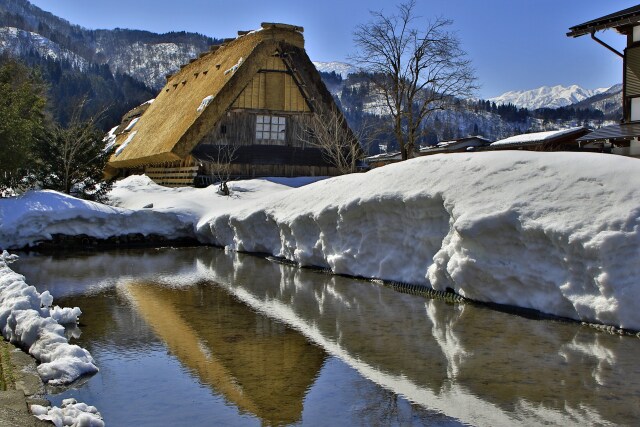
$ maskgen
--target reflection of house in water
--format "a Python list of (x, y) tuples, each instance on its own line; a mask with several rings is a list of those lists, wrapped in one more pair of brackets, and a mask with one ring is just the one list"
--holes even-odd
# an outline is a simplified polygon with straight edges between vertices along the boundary
[(325, 354), (321, 349), (309, 343), (303, 336), (279, 323), (256, 313), (220, 288), (210, 284), (201, 284), (181, 289), (174, 289), (143, 282), (127, 285), (127, 292), (141, 316), (165, 342), (171, 352), (204, 383), (209, 385), (244, 412), (250, 412), (269, 424), (288, 424), (301, 420), (304, 399), (306, 392), (313, 383), (324, 362)]

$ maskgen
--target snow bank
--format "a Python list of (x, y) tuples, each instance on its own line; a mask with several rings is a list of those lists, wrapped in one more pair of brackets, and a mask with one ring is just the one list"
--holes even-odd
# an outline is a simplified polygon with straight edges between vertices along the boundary
[(37, 368), (39, 375), (44, 381), (54, 385), (71, 383), (82, 375), (96, 373), (98, 369), (88, 351), (75, 345), (70, 345), (64, 334), (64, 328), (61, 323), (76, 323), (81, 312), (78, 307), (72, 308), (51, 307), (53, 300), (48, 291), (39, 294), (34, 287), (24, 283), (24, 277), (14, 272), (6, 265), (15, 258), (4, 251), (0, 256), (0, 328), (4, 337), (15, 345), (28, 349), (29, 353), (40, 362)]
[[(196, 236), (199, 240), (236, 250), (269, 253), (301, 264), (329, 268), (335, 273), (428, 285), (438, 290), (451, 289), (473, 300), (518, 306), (574, 319), (640, 330), (640, 288), (636, 283), (640, 275), (640, 236), (638, 226), (640, 214), (640, 189), (628, 184), (640, 181), (640, 163), (636, 159), (592, 153), (546, 153), (507, 151), (434, 155), (390, 165), (369, 172), (328, 179), (298, 188), (288, 187), (307, 184), (301, 180), (249, 180), (230, 183), (231, 197), (217, 196), (215, 187), (170, 189), (156, 185), (146, 177), (131, 177), (117, 183), (110, 196), (111, 202), (128, 210), (82, 201), (54, 192), (32, 192), (17, 198), (0, 200), (0, 247), (19, 247), (50, 238), (52, 234), (86, 235), (101, 238), (131, 233), (156, 234), (172, 238)], [(142, 209), (152, 203), (154, 209)]]
[(97, 238), (108, 238), (114, 236), (139, 233), (144, 235), (157, 234), (173, 239), (185, 237), (193, 237), (193, 227), (194, 219), (187, 214), (179, 212), (168, 213), (149, 210), (135, 211), (108, 206), (98, 203), (81, 200), (57, 192), (45, 190), (46, 191), (30, 191), (19, 197), (4, 199), (0, 199), (0, 249), (15, 249), (34, 244), (39, 241), (50, 240), (54, 234), (75, 235), (85, 235)]
[(31, 411), (37, 419), (51, 421), (56, 427), (69, 426), (96, 427), (104, 427), (105, 425), (101, 415), (94, 406), (90, 406), (83, 403), (79, 403), (74, 399), (64, 399), (62, 403), (62, 408), (54, 407), (46, 407), (39, 405), (31, 405)]
[(430, 285), (437, 290), (452, 289), (467, 298), (534, 309), (564, 317), (640, 330), (640, 288), (636, 285), (640, 274), (640, 236), (638, 228), (640, 212), (640, 189), (628, 184), (640, 181), (640, 161), (624, 157), (587, 153), (543, 153), (515, 152), (467, 153), (429, 156), (379, 168), (367, 173), (334, 178), (213, 213), (198, 223), (199, 239), (241, 251), (262, 252), (286, 258), (301, 264), (330, 268), (335, 273)]

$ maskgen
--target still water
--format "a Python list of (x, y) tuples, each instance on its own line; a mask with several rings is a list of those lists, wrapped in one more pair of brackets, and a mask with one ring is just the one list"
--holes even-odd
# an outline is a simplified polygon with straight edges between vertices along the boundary
[(376, 284), (278, 264), (262, 258), (210, 248), (185, 248), (118, 251), (86, 255), (24, 256), (11, 266), (40, 291), (49, 290), (59, 305), (82, 307), (80, 330), (69, 331), (73, 342), (90, 350), (101, 372), (68, 390), (50, 390), (49, 399), (56, 405), (69, 396), (97, 407), (109, 426), (310, 425), (579, 425), (636, 424), (640, 418), (640, 339), (606, 334), (572, 323), (532, 320), (467, 304), (456, 304), (401, 293)]

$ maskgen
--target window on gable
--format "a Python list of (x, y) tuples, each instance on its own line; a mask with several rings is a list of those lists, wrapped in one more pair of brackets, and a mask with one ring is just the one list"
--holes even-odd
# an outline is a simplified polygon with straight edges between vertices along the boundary
[(286, 131), (286, 121), (285, 117), (272, 116), (266, 115), (257, 115), (256, 120), (256, 140), (269, 141), (279, 141), (283, 143), (285, 141)]

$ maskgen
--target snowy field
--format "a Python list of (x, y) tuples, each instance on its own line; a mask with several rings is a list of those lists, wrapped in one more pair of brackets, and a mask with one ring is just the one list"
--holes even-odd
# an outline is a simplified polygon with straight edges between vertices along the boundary
[(636, 283), (640, 275), (640, 190), (628, 184), (640, 181), (640, 161), (619, 156), (585, 153), (544, 153), (508, 151), (434, 155), (379, 168), (365, 174), (355, 174), (310, 183), (297, 180), (251, 180), (231, 183), (231, 197), (218, 196), (215, 187), (200, 189), (170, 189), (157, 186), (144, 176), (129, 177), (115, 185), (110, 197), (115, 208), (77, 200), (52, 192), (33, 192), (19, 198), (0, 200), (0, 248), (10, 249), (32, 244), (53, 234), (85, 234), (100, 238), (126, 233), (159, 234), (169, 237), (196, 236), (201, 242), (228, 247), (233, 250), (269, 253), (304, 265), (330, 268), (335, 273), (429, 285), (438, 290), (449, 289), (474, 300), (513, 305), (579, 320), (640, 330), (640, 289)]

